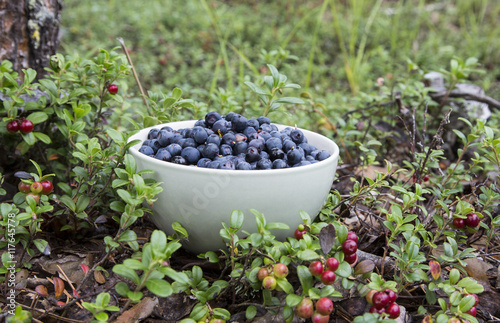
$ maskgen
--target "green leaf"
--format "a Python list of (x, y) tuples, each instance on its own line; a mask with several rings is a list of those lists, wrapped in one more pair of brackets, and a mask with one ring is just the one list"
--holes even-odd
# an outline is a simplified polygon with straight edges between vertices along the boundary
[(139, 291), (137, 292), (130, 291), (127, 293), (127, 297), (133, 302), (138, 302), (142, 299), (143, 295), (143, 293)]
[(293, 293), (293, 286), (285, 279), (277, 279), (277, 286), (279, 286), (284, 292), (288, 294)]
[(225, 320), (229, 320), (231, 315), (230, 316), (230, 312), (228, 310), (221, 308), (216, 308), (214, 309), (213, 310), (213, 316), (218, 319)]
[(243, 83), (248, 86), (252, 91), (260, 95), (269, 96), (271, 95), (265, 91), (252, 82), (247, 81)]
[(44, 112), (34, 112), (29, 115), (28, 115), (26, 119), (30, 120), (34, 124), (38, 124), (43, 122), (47, 120), (48, 119), (48, 115)]
[(304, 249), (306, 250), (302, 250), (297, 253), (298, 258), (304, 261), (310, 261), (315, 260), (320, 258), (320, 257), (317, 253), (310, 249)]
[(110, 138), (116, 143), (121, 146), (124, 142), (124, 135), (120, 132), (114, 129), (108, 129), (106, 133), (107, 133)]
[(59, 200), (71, 210), (74, 211), (76, 210), (76, 205), (74, 201), (67, 195), (64, 195), (60, 197)]
[(44, 252), (47, 247), (48, 243), (46, 240), (40, 239), (34, 239), (33, 242), (37, 248), (41, 253), (45, 253)]
[(30, 146), (35, 144), (36, 140), (35, 136), (34, 136), (33, 132), (31, 132), (26, 134), (22, 133), (21, 134), (25, 142)]
[(288, 294), (286, 297), (286, 305), (293, 307), (300, 303), (302, 301), (303, 297), (295, 294)]
[(305, 104), (305, 103), (302, 99), (294, 97), (283, 97), (274, 101), (274, 102), (279, 103), (299, 104)]
[(305, 294), (307, 294), (309, 289), (311, 289), (313, 285), (313, 277), (309, 270), (306, 266), (300, 264), (297, 268), (297, 274), (302, 287)]
[(51, 141), (50, 137), (43, 133), (37, 132), (33, 132), (33, 135), (39, 140), (46, 144), (50, 144), (51, 142)]
[(277, 222), (273, 222), (265, 225), (265, 228), (268, 230), (282, 229), (283, 230), (289, 230), (289, 226), (283, 223)]
[(173, 291), (171, 286), (167, 281), (160, 279), (148, 279), (146, 282), (146, 286), (150, 292), (151, 291), (154, 294), (160, 297), (167, 297), (171, 295)]
[(238, 210), (233, 210), (231, 214), (230, 223), (230, 227), (236, 229), (240, 229), (243, 223), (244, 219), (244, 215), (242, 211)]
[(342, 277), (347, 277), (351, 276), (352, 272), (352, 269), (349, 264), (345, 261), (344, 261), (339, 264), (339, 268), (334, 272), (339, 276)]
[(473, 307), (475, 303), (475, 299), (473, 296), (469, 295), (468, 295), (461, 299), (461, 300), (458, 306), (460, 311), (465, 313)]
[(127, 230), (120, 234), (120, 235), (118, 239), (119, 242), (122, 242), (135, 241), (137, 240), (137, 236), (135, 232), (131, 230)]
[(248, 306), (245, 312), (246, 319), (249, 321), (250, 321), (256, 316), (257, 312), (257, 308), (255, 306), (251, 305), (252, 306)]
[(122, 264), (118, 264), (120, 265), (115, 265), (113, 268), (113, 272), (119, 275), (128, 279), (137, 284), (141, 283), (140, 282), (139, 276), (137, 274), (133, 269), (129, 268)]
[(169, 267), (165, 268), (164, 267), (163, 271), (167, 276), (175, 281), (180, 283), (183, 284), (189, 284), (190, 282), (190, 280), (188, 276), (183, 272), (178, 272), (173, 269)]
[(167, 243), (167, 239), (166, 235), (163, 231), (159, 230), (154, 230), (151, 236), (151, 242), (153, 254), (157, 256), (162, 256), (165, 251)]

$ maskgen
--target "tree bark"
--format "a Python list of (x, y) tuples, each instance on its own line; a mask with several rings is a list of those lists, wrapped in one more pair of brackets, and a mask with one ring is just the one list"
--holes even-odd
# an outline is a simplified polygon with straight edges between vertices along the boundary
[(37, 78), (45, 74), (44, 67), (49, 65), (50, 56), (56, 53), (58, 43), (58, 39), (60, 20), (60, 14), (62, 7), (61, 0), (0, 0), (0, 61), (5, 60), (10, 60), (13, 64), (13, 69), (19, 72), (23, 69), (31, 68), (37, 71)]

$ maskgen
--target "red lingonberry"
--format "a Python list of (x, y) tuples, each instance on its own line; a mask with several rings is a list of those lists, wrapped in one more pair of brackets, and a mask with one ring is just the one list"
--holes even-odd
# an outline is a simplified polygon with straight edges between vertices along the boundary
[(20, 131), (26, 134), (32, 132), (34, 128), (34, 125), (32, 121), (26, 119), (22, 121), (19, 127)]
[(30, 192), (31, 184), (25, 183), (21, 181), (20, 183), (19, 181), (18, 187), (19, 191), (23, 193), (27, 193)]
[(321, 314), (324, 315), (330, 315), (330, 314), (333, 310), (333, 303), (329, 298), (323, 297), (324, 298), (320, 298), (316, 303), (316, 311)]
[(478, 305), (479, 301), (478, 295), (474, 294), (467, 294), (471, 296), (475, 299), (475, 302), (474, 307)]
[(477, 311), (476, 307), (473, 307), (466, 312), (466, 313), (471, 315), (475, 317), (477, 315)]
[(272, 276), (269, 276), (265, 277), (262, 283), (263, 287), (268, 290), (273, 290), (275, 289), (277, 284), (276, 279)]
[(319, 261), (313, 261), (309, 266), (309, 270), (312, 275), (314, 276), (318, 276), (322, 274), (323, 270), (323, 264)]
[(389, 304), (389, 296), (384, 292), (378, 292), (373, 295), (373, 300), (372, 298), (373, 304), (377, 309), (384, 308)]
[(6, 126), (7, 131), (13, 133), (15, 133), (20, 130), (18, 129), (20, 128), (19, 123), (15, 120), (11, 120)]
[(452, 220), (452, 224), (453, 228), (458, 229), (462, 229), (465, 225), (465, 220), (461, 218), (456, 217)]
[(399, 317), (400, 315), (400, 308), (398, 304), (394, 303), (393, 303), (386, 308), (386, 313), (390, 315), (388, 316), (392, 319), (395, 319)]
[(396, 292), (395, 292), (391, 289), (385, 289), (384, 291), (389, 297), (389, 303), (388, 303), (389, 305), (395, 302), (397, 298), (397, 296)]
[(314, 306), (313, 302), (310, 298), (306, 297), (302, 299), (302, 300), (295, 308), (295, 313), (300, 317), (305, 319), (310, 318), (313, 314), (314, 310)]
[(326, 260), (326, 264), (330, 271), (335, 271), (337, 270), (339, 266), (339, 262), (336, 258), (332, 257), (331, 257)]
[(41, 193), (43, 188), (41, 183), (39, 182), (33, 182), (30, 187), (31, 192), (33, 192), (35, 194), (39, 194)]
[(351, 231), (349, 231), (347, 235), (346, 241), (347, 240), (352, 240), (356, 242), (357, 244), (358, 240), (358, 237), (355, 232)]
[(357, 244), (355, 241), (351, 240), (346, 240), (342, 245), (342, 249), (345, 255), (348, 255), (355, 254), (357, 250)]
[(257, 274), (257, 279), (258, 277), (259, 281), (263, 281), (265, 277), (267, 277), (269, 274), (269, 272), (267, 268), (263, 267), (261, 268), (260, 268)]
[(275, 277), (279, 279), (283, 279), (284, 278), (288, 275), (288, 268), (285, 264), (281, 263), (277, 263), (279, 264), (274, 265), (273, 272)]
[(335, 281), (336, 276), (334, 272), (330, 270), (325, 270), (321, 275), (321, 281), (326, 285), (332, 285)]
[(365, 296), (366, 301), (371, 305), (373, 305), (373, 295), (378, 292), (377, 290), (373, 289), (369, 291)]
[(299, 240), (303, 239), (304, 233), (305, 235), (307, 231), (305, 230), (300, 230), (297, 228), (294, 233), (294, 237), (298, 240)]
[(354, 254), (344, 256), (344, 260), (351, 265), (351, 268), (358, 260), (358, 256), (355, 252)]
[(466, 226), (467, 225), (469, 227), (474, 228), (478, 226), (480, 222), (480, 219), (476, 213), (470, 212), (472, 213), (467, 214), (467, 218), (464, 221)]
[(46, 195), (50, 194), (53, 190), (53, 186), (52, 182), (48, 180), (41, 181), (42, 189), (41, 193), (45, 195)]
[(116, 94), (118, 91), (118, 86), (116, 84), (112, 84), (108, 86), (108, 92), (111, 94)]
[(328, 323), (329, 321), (329, 315), (323, 315), (315, 311), (311, 319), (313, 323)]

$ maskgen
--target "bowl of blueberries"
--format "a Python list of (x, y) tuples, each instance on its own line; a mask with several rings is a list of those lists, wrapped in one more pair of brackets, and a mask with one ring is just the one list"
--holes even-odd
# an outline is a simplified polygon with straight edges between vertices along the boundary
[(339, 156), (339, 148), (331, 139), (314, 132), (294, 127), (272, 123), (268, 117), (248, 118), (233, 112), (223, 115), (213, 111), (206, 114), (204, 119), (166, 123), (141, 130), (128, 139), (141, 141), (129, 149), (136, 161), (138, 170), (150, 169), (155, 172), (149, 176), (162, 183), (163, 191), (152, 206), (152, 220), (160, 229), (173, 234), (172, 224), (177, 221), (187, 230), (190, 240), (184, 243), (185, 250), (198, 253), (224, 248), (225, 244), (219, 233), (224, 221), (229, 226), (232, 210), (241, 210), (245, 215), (239, 238), (257, 231), (255, 215), (250, 210), (255, 209), (264, 215), (267, 223), (278, 222), (286, 224), (290, 229), (278, 229), (270, 231), (278, 240), (285, 241), (287, 237), (292, 237), (295, 230), (302, 222), (299, 212), (304, 211), (314, 218), (320, 211), (330, 191), (336, 170)]

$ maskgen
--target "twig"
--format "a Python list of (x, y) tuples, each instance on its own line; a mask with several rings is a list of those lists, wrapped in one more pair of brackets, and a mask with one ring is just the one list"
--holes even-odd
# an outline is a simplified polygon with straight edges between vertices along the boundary
[(444, 101), (448, 98), (462, 98), (468, 100), (472, 100), (488, 104), (491, 107), (498, 109), (500, 109), (500, 102), (488, 96), (484, 96), (470, 93), (466, 93), (454, 90), (447, 95), (448, 91), (430, 92), (429, 95), (433, 100), (438, 101)]
[(129, 55), (123, 39), (120, 37), (116, 38), (120, 43), (129, 63), (131, 66), (132, 71), (135, 79), (143, 98), (143, 100), (149, 112), (150, 112), (150, 108), (147, 99), (147, 97), (143, 89), (139, 79), (132, 61), (130, 56)]

